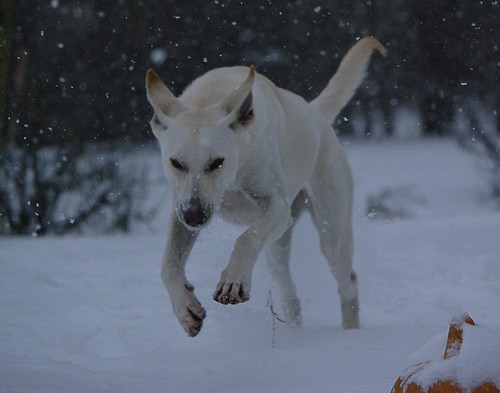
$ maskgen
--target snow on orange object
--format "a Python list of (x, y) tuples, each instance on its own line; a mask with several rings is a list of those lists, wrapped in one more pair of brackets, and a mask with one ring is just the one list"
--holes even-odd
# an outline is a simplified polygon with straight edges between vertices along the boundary
[[(404, 370), (393, 386), (391, 393), (500, 393), (500, 337), (486, 328), (476, 325), (470, 316), (463, 314), (453, 319), (450, 325), (444, 355), (438, 359), (422, 361)], [(432, 340), (427, 346), (435, 346), (436, 340)], [(420, 356), (425, 358), (425, 354)]]

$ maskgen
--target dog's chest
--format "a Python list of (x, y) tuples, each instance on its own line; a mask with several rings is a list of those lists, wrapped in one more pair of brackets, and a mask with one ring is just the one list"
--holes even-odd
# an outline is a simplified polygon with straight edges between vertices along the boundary
[(219, 215), (225, 220), (232, 223), (240, 225), (250, 225), (259, 214), (260, 209), (256, 201), (240, 190), (233, 190), (224, 192), (224, 198), (220, 208)]

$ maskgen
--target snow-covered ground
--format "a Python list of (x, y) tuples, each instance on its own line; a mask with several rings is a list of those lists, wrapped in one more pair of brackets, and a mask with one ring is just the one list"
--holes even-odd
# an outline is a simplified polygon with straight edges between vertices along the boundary
[[(240, 229), (217, 220), (203, 233), (190, 258), (187, 272), (208, 315), (200, 335), (189, 339), (177, 323), (158, 273), (163, 249), (166, 211), (159, 217), (157, 234), (142, 230), (120, 236), (0, 239), (0, 393), (98, 392), (171, 392), (175, 393), (246, 392), (292, 392), (387, 393), (411, 356), (430, 340), (446, 332), (451, 318), (465, 310), (479, 323), (500, 336), (500, 213), (487, 201), (488, 185), (475, 161), (449, 140), (356, 142), (347, 146), (356, 182), (355, 227), (355, 267), (359, 276), (362, 329), (354, 331), (342, 331), (336, 286), (319, 251), (318, 241), (309, 217), (302, 217), (295, 234), (292, 261), (293, 272), (303, 307), (304, 327), (296, 332), (277, 321), (274, 330), (267, 295), (274, 288), (263, 259), (255, 268), (251, 302), (235, 306), (221, 306), (210, 298)], [(403, 212), (404, 218), (390, 219), (380, 211), (367, 212), (367, 196), (380, 196), (389, 189), (387, 206)], [(273, 292), (276, 312), (280, 313), (277, 295)]]

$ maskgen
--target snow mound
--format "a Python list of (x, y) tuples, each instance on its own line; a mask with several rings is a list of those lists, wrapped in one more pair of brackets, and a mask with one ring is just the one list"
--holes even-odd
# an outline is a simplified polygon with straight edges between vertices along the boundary
[[(484, 326), (476, 326), (465, 323), (460, 327), (463, 342), (452, 342), (450, 339), (452, 326), (448, 335), (443, 333), (436, 336), (410, 357), (409, 363), (414, 364), (403, 371), (396, 385), (401, 381), (404, 392), (412, 384), (419, 386), (424, 392), (445, 382), (456, 385), (465, 392), (471, 392), (485, 384), (489, 384), (500, 392), (500, 336)], [(451, 326), (456, 323), (454, 319)], [(398, 390), (394, 388), (393, 392)]]

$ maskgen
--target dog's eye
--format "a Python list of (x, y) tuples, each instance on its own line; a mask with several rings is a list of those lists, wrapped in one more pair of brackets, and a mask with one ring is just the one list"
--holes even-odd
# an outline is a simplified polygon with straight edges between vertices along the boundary
[(211, 161), (207, 168), (207, 170), (211, 172), (216, 170), (222, 167), (224, 160), (224, 158), (215, 158), (215, 159)]
[(186, 171), (186, 167), (176, 159), (175, 158), (171, 158), (170, 161), (172, 166), (176, 169), (180, 171)]

